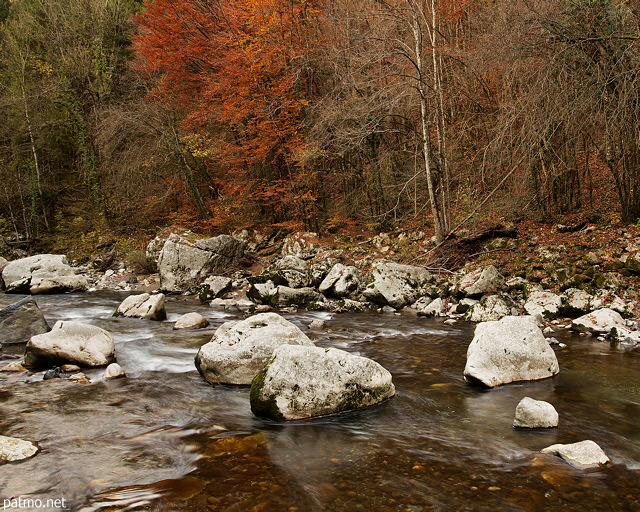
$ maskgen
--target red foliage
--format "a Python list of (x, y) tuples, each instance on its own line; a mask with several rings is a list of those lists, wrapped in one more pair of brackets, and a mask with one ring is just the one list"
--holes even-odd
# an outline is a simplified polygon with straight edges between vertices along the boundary
[(313, 40), (310, 19), (316, 12), (316, 0), (186, 0), (181, 2), (150, 0), (144, 13), (137, 17), (139, 33), (134, 42), (140, 68), (160, 76), (158, 92), (163, 100), (172, 102), (183, 118), (182, 127), (185, 134), (196, 134), (208, 141), (206, 157), (218, 172), (216, 183), (220, 189), (222, 199), (231, 194), (245, 209), (248, 203), (259, 202), (262, 210), (273, 222), (303, 216), (313, 198), (305, 187), (306, 173), (300, 156), (305, 148), (303, 125), (306, 96), (305, 55)]

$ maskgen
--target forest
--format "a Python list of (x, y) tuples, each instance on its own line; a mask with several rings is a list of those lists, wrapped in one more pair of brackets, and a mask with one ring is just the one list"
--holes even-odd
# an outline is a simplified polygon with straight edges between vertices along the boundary
[(330, 233), (362, 227), (381, 230), (400, 225), (428, 227), (440, 241), (466, 220), (487, 214), (510, 219), (526, 216), (547, 222), (580, 210), (595, 219), (605, 214), (630, 225), (640, 220), (640, 2), (609, 0), (253, 0), (0, 0), (0, 233), (17, 233), (31, 241), (105, 233), (153, 232), (160, 226), (177, 224), (213, 234), (262, 225)]

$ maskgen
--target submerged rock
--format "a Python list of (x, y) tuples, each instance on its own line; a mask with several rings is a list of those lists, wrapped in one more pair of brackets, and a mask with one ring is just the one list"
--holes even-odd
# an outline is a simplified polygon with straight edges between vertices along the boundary
[(466, 365), (464, 371), (465, 379), (472, 382), (479, 382), (488, 387), (493, 387), (512, 382), (543, 379), (551, 377), (560, 371), (556, 355), (533, 318), (529, 316), (518, 317), (508, 316), (499, 321), (483, 322), (476, 326), (474, 337), (468, 348)]
[(579, 468), (590, 468), (606, 464), (611, 461), (598, 444), (591, 440), (583, 441), (571, 444), (556, 444), (543, 449), (542, 452), (552, 454), (559, 456), (572, 465)]
[(38, 334), (42, 334), (50, 331), (50, 327), (47, 322), (35, 301), (31, 297), (27, 297), (0, 310), (0, 344), (16, 344), (28, 342), (31, 337)]
[(383, 401), (394, 395), (395, 391), (391, 375), (386, 369), (371, 359), (353, 355), (341, 350), (332, 348), (326, 349), (317, 347), (285, 345), (279, 347), (274, 351), (272, 359), (253, 381), (250, 396), (251, 408), (255, 415), (278, 421), (293, 420), (338, 413), (363, 408)]
[(557, 427), (559, 422), (559, 417), (557, 412), (553, 405), (547, 402), (535, 400), (529, 397), (525, 397), (519, 403), (516, 408), (514, 422), (514, 427), (523, 428), (550, 428)]
[(120, 316), (141, 318), (160, 321), (166, 319), (165, 300), (164, 294), (156, 294), (142, 293), (144, 294), (132, 295), (126, 298), (119, 306), (113, 316)]
[(17, 438), (0, 435), (0, 463), (19, 461), (32, 457), (37, 453), (38, 447), (34, 444), (28, 441)]
[(282, 344), (313, 346), (311, 340), (296, 326), (279, 315), (274, 313), (261, 313), (238, 322), (226, 322), (218, 328), (210, 341), (201, 347), (195, 359), (195, 365), (203, 377), (210, 383), (221, 383), (243, 385), (249, 385), (255, 376), (264, 366), (272, 356), (275, 349)]
[(33, 336), (26, 345), (24, 360), (25, 367), (32, 367), (57, 363), (69, 363), (92, 367), (106, 366), (115, 360), (115, 347), (113, 338), (110, 333), (98, 327), (88, 324), (70, 321), (58, 321), (49, 333)]

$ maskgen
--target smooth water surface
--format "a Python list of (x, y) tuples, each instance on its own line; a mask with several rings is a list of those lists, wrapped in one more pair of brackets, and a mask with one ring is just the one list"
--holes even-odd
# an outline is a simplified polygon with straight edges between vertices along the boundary
[[(64, 498), (68, 511), (146, 510), (173, 511), (503, 511), (640, 511), (640, 349), (624, 350), (590, 337), (556, 333), (568, 347), (556, 350), (562, 372), (552, 380), (508, 385), (489, 390), (470, 387), (462, 379), (467, 347), (473, 336), (473, 324), (446, 325), (437, 320), (371, 313), (343, 314), (304, 312), (284, 314), (321, 346), (340, 348), (376, 360), (393, 374), (397, 396), (380, 405), (356, 412), (298, 422), (274, 423), (254, 417), (249, 406), (249, 391), (247, 387), (211, 386), (196, 371), (192, 359), (222, 322), (242, 318), (241, 312), (216, 311), (192, 298), (169, 297), (167, 322), (111, 317), (126, 294), (88, 293), (35, 297), (51, 325), (60, 318), (91, 323), (111, 331), (116, 341), (117, 358), (129, 378), (111, 381), (100, 381), (101, 369), (87, 372), (93, 383), (85, 385), (58, 379), (43, 381), (41, 372), (24, 382), (24, 375), (0, 373), (0, 433), (38, 442), (41, 452), (32, 459), (0, 467), (0, 500), (22, 497), (44, 500)], [(554, 456), (538, 453), (547, 445), (585, 440), (594, 439), (612, 459), (612, 465), (579, 471)], [(558, 429), (526, 431), (512, 428), (515, 406), (525, 396), (551, 402), (561, 415)], [(203, 330), (172, 330), (176, 318), (193, 310), (209, 318), (212, 326)], [(324, 319), (327, 327), (319, 332), (305, 329), (312, 319)], [(0, 304), (8, 304), (21, 297), (0, 295)]]

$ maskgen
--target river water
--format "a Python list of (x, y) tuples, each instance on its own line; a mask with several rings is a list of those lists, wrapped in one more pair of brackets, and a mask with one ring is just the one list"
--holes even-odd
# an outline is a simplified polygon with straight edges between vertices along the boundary
[[(42, 452), (30, 459), (0, 467), (0, 497), (7, 510), (27, 510), (25, 503), (39, 506), (38, 510), (61, 510), (48, 505), (64, 500), (66, 510), (87, 512), (121, 510), (261, 512), (296, 511), (640, 511), (640, 349), (628, 350), (589, 337), (560, 332), (555, 336), (568, 347), (555, 349), (561, 368), (559, 376), (542, 382), (513, 384), (489, 390), (471, 387), (462, 380), (466, 349), (473, 336), (473, 324), (445, 325), (438, 320), (372, 313), (339, 314), (301, 311), (282, 315), (306, 331), (318, 346), (339, 348), (374, 359), (392, 372), (397, 396), (384, 403), (361, 411), (291, 423), (273, 423), (252, 416), (247, 387), (213, 386), (200, 377), (192, 363), (196, 352), (222, 322), (243, 317), (238, 311), (216, 311), (192, 298), (170, 297), (167, 303), (168, 320), (163, 322), (111, 317), (126, 294), (89, 293), (35, 297), (51, 326), (57, 320), (76, 320), (100, 326), (114, 334), (118, 361), (129, 377), (112, 381), (99, 380), (101, 371), (86, 372), (93, 382), (87, 385), (56, 379), (43, 381), (41, 372), (24, 381), (24, 376), (0, 372), (0, 433), (38, 442)], [(603, 467), (578, 471), (555, 456), (538, 453), (547, 445), (585, 440), (596, 440), (613, 462)], [(561, 415), (558, 429), (526, 431), (512, 428), (515, 406), (525, 396), (551, 402)], [(211, 321), (206, 330), (172, 330), (176, 318), (189, 311), (198, 311)], [(319, 332), (305, 329), (313, 319), (323, 319), (327, 326)], [(22, 297), (0, 295), (0, 304), (8, 304)], [(31, 499), (12, 509), (10, 499)]]

